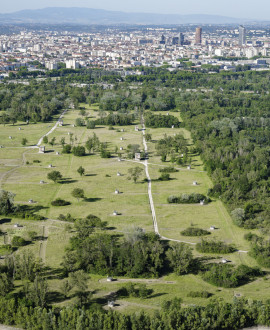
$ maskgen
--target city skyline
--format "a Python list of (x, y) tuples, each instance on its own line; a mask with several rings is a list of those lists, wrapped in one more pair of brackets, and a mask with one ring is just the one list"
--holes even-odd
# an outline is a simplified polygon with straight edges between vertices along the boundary
[(107, 0), (101, 0), (97, 3), (92, 0), (41, 0), (37, 3), (32, 0), (27, 0), (22, 3), (20, 0), (12, 0), (1, 5), (1, 13), (15, 12), (16, 11), (30, 9), (40, 9), (48, 7), (83, 7), (100, 9), (118, 11), (148, 13), (180, 14), (184, 15), (197, 14), (220, 15), (225, 16), (258, 20), (269, 20), (270, 18), (267, 12), (270, 12), (270, 3), (266, 0), (258, 0), (255, 7), (253, 2), (242, 0), (235, 1), (231, 0), (226, 1), (226, 3), (218, 3), (213, 0), (207, 0), (203, 2), (199, 0), (194, 0), (192, 6), (186, 2), (174, 0), (169, 0), (165, 2), (150, 0), (147, 1), (139, 0), (135, 3), (128, 3), (123, 0), (115, 0), (114, 2), (110, 2)]

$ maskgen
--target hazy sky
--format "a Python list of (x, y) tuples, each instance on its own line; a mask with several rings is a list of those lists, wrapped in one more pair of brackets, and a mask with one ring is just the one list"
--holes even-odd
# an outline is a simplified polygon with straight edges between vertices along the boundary
[(84, 7), (105, 9), (112, 10), (118, 10), (136, 12), (170, 13), (187, 14), (215, 14), (240, 18), (263, 19), (270, 20), (270, 0), (195, 0), (114, 0), (33, 0), (1, 0), (0, 12), (3, 13), (16, 11), (24, 9), (38, 9), (48, 7)]

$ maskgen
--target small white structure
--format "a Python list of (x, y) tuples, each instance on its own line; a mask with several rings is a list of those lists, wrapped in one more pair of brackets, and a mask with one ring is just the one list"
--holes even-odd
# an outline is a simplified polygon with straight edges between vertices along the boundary
[(193, 185), (196, 186), (198, 185), (197, 181), (193, 181)]
[(138, 132), (139, 131), (139, 127), (137, 126), (135, 126), (135, 131)]
[(21, 127), (19, 127), (19, 131), (21, 131)]
[(169, 112), (167, 112), (167, 116), (169, 116)]
[(45, 146), (40, 146), (39, 149), (39, 153), (45, 153)]
[(113, 216), (117, 216), (118, 214), (118, 212), (117, 211), (113, 211)]
[(121, 162), (123, 160), (120, 158), (118, 158), (118, 161)]
[(187, 170), (191, 170), (191, 165), (188, 165), (187, 168)]
[(120, 147), (120, 151), (123, 151), (123, 147)]
[(60, 120), (59, 122), (59, 126), (62, 127), (63, 125), (63, 120)]
[(184, 154), (181, 154), (181, 157), (184, 157)]
[(212, 226), (211, 225), (210, 230), (212, 230), (212, 231), (216, 229), (216, 227), (214, 226)]
[(121, 176), (121, 173), (119, 172), (117, 172), (117, 176)]
[(107, 282), (112, 282), (113, 280), (113, 278), (108, 276), (107, 277)]
[(46, 183), (42, 180), (41, 179), (40, 184), (44, 184)]
[(15, 225), (14, 223), (14, 228), (22, 228), (23, 226), (17, 223)]
[(33, 200), (31, 199), (30, 198), (28, 202), (31, 204), (33, 203)]
[(119, 194), (119, 190), (117, 189), (115, 189), (115, 194)]
[(124, 129), (121, 129), (121, 132), (124, 132)]
[(205, 200), (201, 200), (200, 203), (200, 205), (203, 205), (201, 206), (205, 205)]
[(224, 258), (220, 261), (224, 264), (225, 264), (229, 262), (226, 258)]
[(135, 153), (135, 159), (136, 161), (140, 161), (141, 159), (141, 153)]
[(70, 135), (70, 132), (69, 132), (66, 134)]
[(122, 141), (125, 139), (122, 137), (119, 139)]
[(75, 127), (75, 124), (72, 124), (72, 127)]
[(48, 168), (52, 168), (53, 166), (54, 165), (50, 164), (49, 163)]
[(60, 155), (61, 154), (57, 151), (56, 150), (56, 155)]
[(113, 308), (115, 306), (115, 302), (113, 301), (108, 301), (108, 307)]
[(3, 148), (5, 146), (0, 145), (0, 148)]
[(9, 139), (12, 139), (12, 136), (9, 136)]
[(173, 124), (171, 128), (174, 129), (174, 125)]

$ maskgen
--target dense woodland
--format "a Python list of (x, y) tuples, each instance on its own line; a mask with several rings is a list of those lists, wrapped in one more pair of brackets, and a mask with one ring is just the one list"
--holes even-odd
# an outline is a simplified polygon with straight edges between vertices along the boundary
[[(0, 84), (0, 121), (4, 124), (20, 121), (46, 122), (66, 108), (80, 108), (82, 103), (95, 104), (99, 118), (93, 124), (87, 123), (87, 127), (93, 128), (97, 125), (129, 125), (145, 111), (145, 124), (150, 127), (184, 126), (191, 131), (194, 146), (190, 147), (182, 135), (171, 137), (165, 136), (156, 143), (156, 152), (162, 160), (185, 166), (191, 163), (191, 155), (200, 155), (214, 183), (207, 196), (175, 196), (170, 202), (195, 202), (220, 198), (228, 208), (236, 225), (249, 229), (259, 229), (260, 236), (249, 234), (245, 237), (251, 243), (250, 255), (255, 258), (262, 267), (270, 267), (270, 245), (267, 239), (270, 231), (270, 130), (269, 89), (270, 72), (249, 72), (207, 74), (189, 71), (178, 71), (170, 72), (164, 68), (140, 68), (145, 74), (123, 78), (117, 73), (109, 73), (102, 70), (75, 70), (71, 71), (59, 70), (51, 75), (59, 78), (40, 81), (29, 79), (29, 85), (13, 83), (23, 76), (11, 76), (9, 83)], [(1, 267), (0, 278), (0, 322), (19, 326), (29, 329), (169, 329), (237, 329), (258, 324), (270, 325), (270, 304), (236, 299), (230, 304), (220, 301), (212, 301), (206, 307), (192, 306), (183, 308), (177, 299), (166, 303), (154, 316), (133, 314), (129, 316), (104, 311), (95, 304), (85, 284), (89, 272), (103, 275), (137, 277), (157, 277), (170, 272), (180, 275), (192, 273), (197, 274), (204, 280), (216, 286), (227, 287), (237, 287), (264, 275), (260, 269), (243, 266), (236, 267), (220, 263), (207, 265), (199, 258), (194, 257), (191, 249), (184, 244), (170, 244), (153, 234), (146, 234), (139, 228), (132, 228), (126, 235), (114, 236), (103, 220), (91, 215), (84, 219), (77, 219), (69, 215), (61, 215), (61, 220), (73, 222), (75, 232), (66, 251), (61, 271), (66, 278), (63, 295), (72, 290), (77, 298), (77, 306), (60, 310), (51, 307), (45, 267), (32, 256), (18, 253), (18, 258), (7, 258), (6, 265)], [(93, 133), (84, 146), (77, 147), (70, 136), (70, 144), (62, 143), (63, 151), (80, 157), (93, 152), (100, 152), (101, 157), (111, 157), (106, 148)], [(34, 213), (22, 207), (14, 207), (12, 194), (0, 191), (0, 215), (18, 215), (26, 219), (32, 216), (36, 220)], [(205, 253), (231, 253), (236, 247), (204, 238), (196, 247), (198, 251)], [(0, 247), (15, 251), (24, 243), (16, 239), (10, 246)], [(24, 283), (23, 288), (14, 293), (14, 281), (19, 279)], [(130, 144), (129, 153), (133, 156), (139, 146)], [(84, 125), (83, 112), (78, 112), (78, 124)], [(208, 235), (204, 232), (196, 233), (189, 228), (187, 235)], [(51, 180), (62, 180), (60, 173)], [(161, 115), (154, 112), (167, 111)]]

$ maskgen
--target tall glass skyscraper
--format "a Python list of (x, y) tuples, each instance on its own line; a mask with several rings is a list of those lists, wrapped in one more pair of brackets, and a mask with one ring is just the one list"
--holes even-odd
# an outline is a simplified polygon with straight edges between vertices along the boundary
[(245, 27), (241, 25), (239, 28), (239, 45), (241, 46), (246, 44), (246, 31)]

